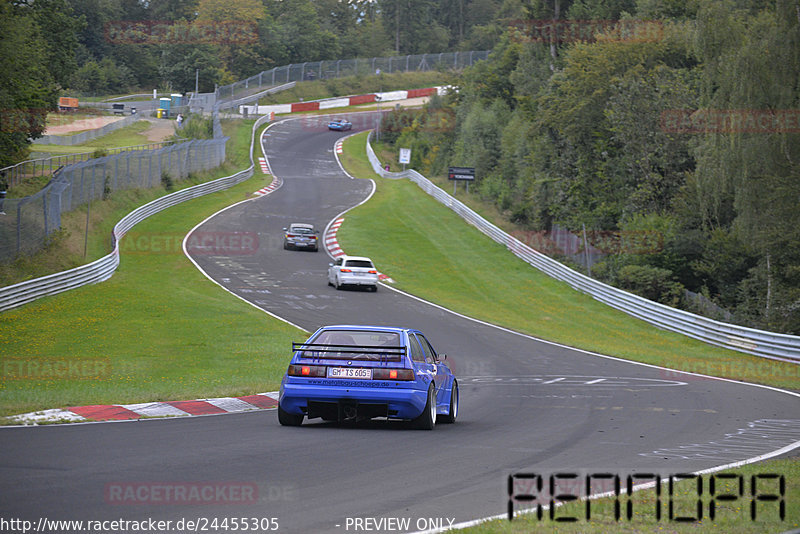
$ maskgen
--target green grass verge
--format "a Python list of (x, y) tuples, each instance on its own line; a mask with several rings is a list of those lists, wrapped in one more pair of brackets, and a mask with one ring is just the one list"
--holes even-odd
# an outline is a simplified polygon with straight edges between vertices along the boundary
[[(542, 520), (531, 514), (519, 515), (512, 522), (505, 519), (488, 522), (466, 530), (471, 533), (500, 533), (517, 534), (532, 532), (598, 534), (610, 532), (729, 533), (757, 533), (793, 531), (800, 526), (800, 508), (796, 504), (800, 498), (800, 487), (795, 482), (800, 479), (800, 463), (795, 460), (778, 459), (721, 472), (741, 476), (744, 484), (744, 495), (731, 502), (715, 501), (715, 518), (711, 520), (709, 483), (712, 475), (703, 475), (703, 494), (698, 496), (696, 481), (679, 481), (672, 491), (673, 517), (698, 517), (696, 510), (698, 499), (702, 504), (703, 513), (700, 521), (680, 522), (669, 519), (670, 494), (668, 485), (662, 485), (660, 498), (653, 488), (634, 492), (631, 498), (623, 494), (618, 498), (621, 518), (615, 519), (615, 497), (592, 500), (590, 520), (586, 520), (586, 502), (572, 502), (554, 510), (555, 519), (569, 517), (578, 518), (574, 523), (551, 520), (548, 511), (543, 511)], [(785, 518), (781, 521), (778, 501), (757, 501), (755, 521), (751, 515), (751, 476), (777, 473), (785, 477)], [(738, 494), (738, 480), (719, 479), (715, 481), (716, 495)], [(759, 495), (780, 494), (779, 480), (760, 479), (757, 486)], [(657, 498), (660, 499), (661, 520), (656, 519)], [(627, 501), (633, 504), (631, 519), (627, 519)], [(517, 504), (516, 509), (531, 508)]]
[(259, 101), (259, 105), (283, 104), (367, 93), (423, 88), (438, 85), (447, 85), (454, 81), (455, 75), (449, 72), (431, 71), (424, 72), (409, 72), (375, 75), (351, 76), (333, 79), (298, 82), (294, 88), (263, 97)]
[[(207, 196), (170, 208), (138, 224), (122, 242), (121, 266), (110, 280), (39, 300), (18, 309), (0, 313), (0, 364), (18, 366), (20, 361), (44, 365), (49, 361), (69, 361), (91, 365), (96, 358), (104, 358), (109, 372), (94, 380), (3, 380), (0, 384), (0, 416), (42, 409), (78, 405), (190, 399), (200, 397), (240, 395), (276, 390), (285, 367), (288, 342), (303, 339), (303, 333), (235, 298), (204, 277), (174, 245), (157, 252), (142, 249), (130, 239), (152, 236), (164, 244), (169, 237), (176, 245), (197, 222), (228, 205), (245, 198), (268, 183), (264, 175), (257, 171), (255, 177), (226, 191)], [(236, 146), (228, 155), (237, 162), (248, 152), (250, 125), (245, 125), (248, 146)]]
[[(511, 254), (505, 247), (494, 242), (409, 181), (381, 179), (373, 173), (365, 154), (366, 132), (348, 139), (344, 144), (343, 164), (355, 177), (376, 179), (379, 187), (371, 201), (350, 212), (338, 235), (344, 250), (371, 257), (382, 271), (396, 280), (397, 287), (467, 315), (570, 346), (660, 366), (800, 390), (800, 365), (772, 361), (712, 346), (676, 333), (664, 331), (607, 306), (547, 276)], [(393, 239), (375, 240), (374, 235), (390, 235)]]

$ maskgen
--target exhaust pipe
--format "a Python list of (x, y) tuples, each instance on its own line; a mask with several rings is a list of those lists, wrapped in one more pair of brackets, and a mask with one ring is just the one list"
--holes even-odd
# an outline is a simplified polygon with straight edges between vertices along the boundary
[(352, 405), (347, 405), (345, 406), (344, 407), (344, 412), (345, 420), (351, 420), (356, 418), (357, 412), (356, 407)]

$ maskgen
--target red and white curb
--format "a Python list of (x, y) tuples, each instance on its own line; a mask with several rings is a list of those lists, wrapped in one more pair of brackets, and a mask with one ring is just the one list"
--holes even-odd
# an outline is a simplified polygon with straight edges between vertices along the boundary
[(133, 420), (148, 418), (194, 416), (233, 413), (256, 410), (268, 410), (277, 408), (279, 392), (269, 392), (260, 394), (238, 397), (228, 397), (182, 401), (174, 401), (111, 405), (95, 405), (38, 411), (9, 417), (10, 422), (31, 425), (60, 422), (72, 422), (70, 423)]
[(332, 257), (337, 258), (345, 254), (338, 243), (336, 235), (339, 228), (342, 224), (345, 218), (337, 218), (330, 226), (324, 238), (326, 247)]
[(335, 152), (340, 155), (343, 154), (343, 139), (338, 141), (335, 144)]
[(263, 174), (270, 175), (272, 174), (269, 168), (268, 163), (265, 157), (259, 157), (258, 160)]
[[(338, 242), (336, 235), (344, 220), (344, 217), (340, 217), (333, 222), (328, 229), (327, 233), (325, 235), (325, 246), (329, 253), (333, 258), (337, 258), (345, 254)], [(379, 272), (379, 280), (383, 282), (394, 283), (394, 280), (384, 274)]]
[[(273, 179), (271, 183), (267, 186), (253, 193), (254, 195), (261, 196), (267, 195), (277, 189), (281, 187), (283, 183), (282, 179), (272, 174)], [(265, 174), (271, 175), (270, 171)], [(262, 160), (265, 158), (260, 158), (258, 159)]]

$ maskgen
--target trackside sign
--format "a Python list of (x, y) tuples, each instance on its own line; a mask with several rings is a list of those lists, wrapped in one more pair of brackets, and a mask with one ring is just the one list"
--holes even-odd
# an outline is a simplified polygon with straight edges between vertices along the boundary
[(475, 168), (471, 167), (449, 167), (448, 174), (448, 179), (456, 181), (475, 181)]

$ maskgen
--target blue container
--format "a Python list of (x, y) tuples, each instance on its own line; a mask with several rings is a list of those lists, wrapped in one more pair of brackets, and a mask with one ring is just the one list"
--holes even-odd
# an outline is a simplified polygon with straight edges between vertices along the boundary
[(159, 99), (159, 108), (163, 109), (169, 112), (171, 105), (171, 99), (166, 97), (164, 97)]
[(180, 107), (182, 104), (182, 95), (180, 94), (171, 94), (171, 102), (173, 107)]

